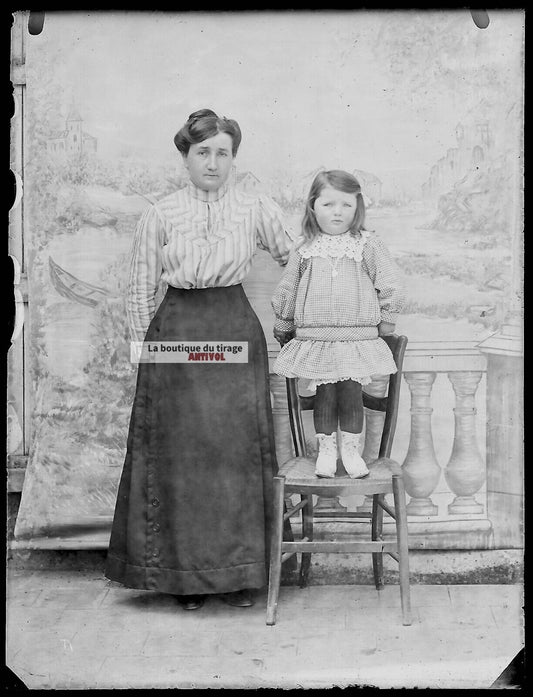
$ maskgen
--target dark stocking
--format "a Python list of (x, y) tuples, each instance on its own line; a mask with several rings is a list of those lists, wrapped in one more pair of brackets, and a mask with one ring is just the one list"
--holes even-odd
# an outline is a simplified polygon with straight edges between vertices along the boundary
[(341, 431), (353, 433), (361, 433), (363, 426), (364, 414), (362, 392), (362, 385), (356, 381), (350, 380), (344, 380), (336, 383), (337, 402), (339, 418), (339, 422)]
[(338, 414), (337, 407), (337, 403), (336, 384), (322, 384), (317, 387), (315, 399), (313, 416), (315, 432), (330, 435), (337, 431)]

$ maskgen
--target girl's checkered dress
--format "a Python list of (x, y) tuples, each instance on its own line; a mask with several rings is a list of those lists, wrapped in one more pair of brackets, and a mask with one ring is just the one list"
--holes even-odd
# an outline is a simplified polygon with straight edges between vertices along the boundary
[(275, 372), (286, 377), (306, 378), (311, 381), (310, 388), (322, 383), (330, 383), (351, 379), (363, 384), (369, 383), (373, 375), (395, 373), (396, 369), (392, 355), (387, 345), (378, 335), (378, 326), (381, 321), (394, 323), (403, 303), (403, 294), (399, 270), (381, 239), (373, 233), (362, 231), (355, 236), (349, 232), (336, 236), (321, 234), (311, 242), (307, 242), (294, 249), (272, 300), (272, 305), (276, 316), (275, 327), (282, 331), (295, 330), (295, 338), (282, 347), (274, 365)]

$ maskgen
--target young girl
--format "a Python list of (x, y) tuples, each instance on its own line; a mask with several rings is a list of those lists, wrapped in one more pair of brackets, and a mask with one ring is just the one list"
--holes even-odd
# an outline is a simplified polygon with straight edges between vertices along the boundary
[(337, 457), (337, 431), (340, 426), (339, 450), (345, 469), (352, 478), (365, 477), (369, 472), (358, 450), (364, 415), (361, 386), (369, 383), (373, 374), (395, 374), (396, 368), (390, 349), (380, 336), (394, 332), (396, 317), (401, 309), (403, 297), (398, 270), (382, 240), (364, 228), (365, 208), (360, 185), (356, 178), (343, 170), (321, 171), (312, 183), (302, 223), (303, 239), (294, 249), (272, 300), (275, 317), (274, 335), (282, 347), (274, 366), (275, 372), (286, 377), (307, 378), (316, 393), (313, 418), (318, 441), (316, 476), (335, 477)]

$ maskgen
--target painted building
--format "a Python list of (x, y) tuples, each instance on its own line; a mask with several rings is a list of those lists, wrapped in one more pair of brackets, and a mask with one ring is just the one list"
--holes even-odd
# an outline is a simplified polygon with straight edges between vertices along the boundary
[(235, 165), (233, 165), (232, 170), (231, 177), (236, 187), (249, 193), (262, 192), (264, 188), (261, 181), (250, 171), (238, 171)]
[(64, 130), (52, 135), (47, 141), (47, 150), (50, 154), (59, 155), (80, 155), (83, 153), (95, 153), (97, 149), (97, 139), (82, 130), (83, 120), (76, 109), (72, 108), (67, 117)]
[(453, 185), (471, 171), (478, 167), (491, 155), (494, 144), (488, 121), (478, 121), (468, 125), (459, 122), (455, 129), (455, 137), (457, 145), (448, 149), (445, 156), (441, 157), (431, 168), (429, 177), (422, 187), (422, 195), (425, 199), (437, 197), (450, 189)]
[(247, 192), (253, 192), (261, 190), (261, 182), (253, 173), (249, 171), (235, 173), (235, 182), (237, 186)]

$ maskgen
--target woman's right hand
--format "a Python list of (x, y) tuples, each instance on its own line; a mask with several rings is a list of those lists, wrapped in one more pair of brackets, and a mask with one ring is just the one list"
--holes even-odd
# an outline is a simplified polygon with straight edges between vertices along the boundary
[(275, 327), (273, 331), (275, 339), (279, 342), (281, 346), (283, 346), (290, 341), (294, 337), (295, 333), (294, 329), (288, 331), (284, 330), (280, 330)]

